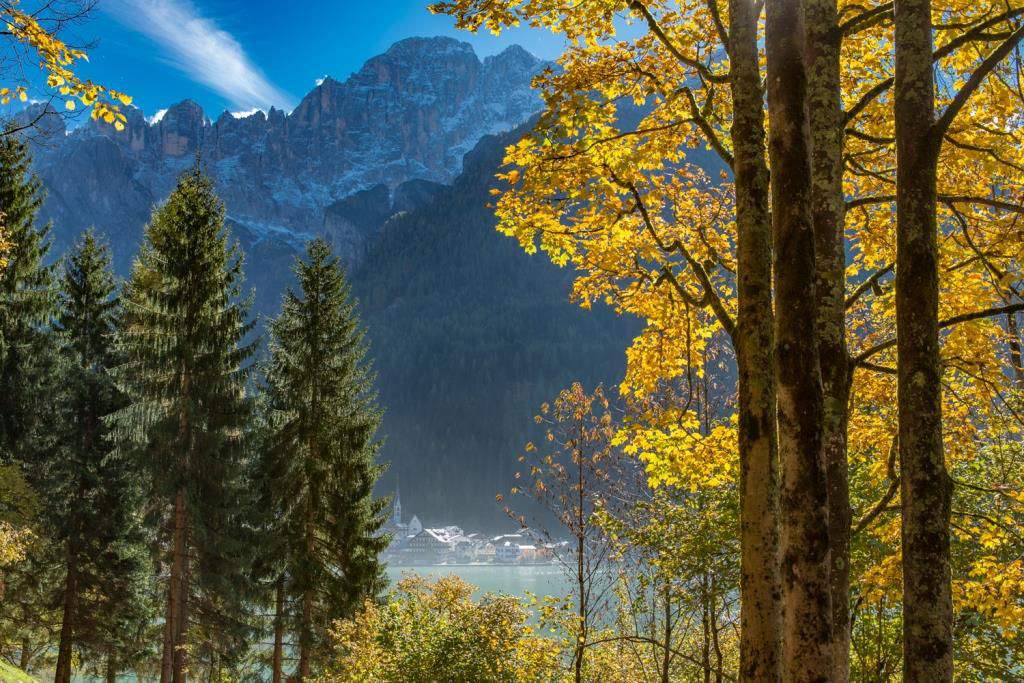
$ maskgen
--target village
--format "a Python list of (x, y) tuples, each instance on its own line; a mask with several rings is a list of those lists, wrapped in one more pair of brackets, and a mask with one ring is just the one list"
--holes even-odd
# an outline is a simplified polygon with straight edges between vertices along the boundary
[(512, 533), (493, 536), (478, 532), (467, 533), (457, 525), (426, 529), (415, 514), (407, 523), (402, 521), (401, 497), (396, 493), (392, 513), (381, 532), (391, 536), (391, 543), (382, 555), (382, 560), (391, 565), (437, 565), (480, 564), (523, 565), (550, 564), (556, 562), (557, 554), (565, 550), (568, 544), (564, 541), (554, 542), (537, 532), (524, 528)]

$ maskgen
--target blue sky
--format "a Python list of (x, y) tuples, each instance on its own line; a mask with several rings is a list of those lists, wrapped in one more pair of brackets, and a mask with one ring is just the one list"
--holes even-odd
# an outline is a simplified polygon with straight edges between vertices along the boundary
[(542, 31), (519, 28), (497, 38), (489, 34), (472, 35), (456, 29), (449, 17), (431, 15), (426, 8), (427, 0), (377, 0), (369, 2), (346, 0), (102, 0), (88, 21), (74, 29), (76, 37), (96, 42), (90, 51), (90, 63), (80, 70), (84, 76), (131, 94), (148, 116), (187, 97), (197, 100), (212, 119), (224, 110), (242, 111), (273, 106), (290, 109), (326, 74), (343, 81), (369, 58), (386, 50), (393, 42), (411, 36), (450, 35), (470, 42), (481, 57), (496, 53), (515, 42), (542, 58), (555, 58), (561, 51), (562, 39)]

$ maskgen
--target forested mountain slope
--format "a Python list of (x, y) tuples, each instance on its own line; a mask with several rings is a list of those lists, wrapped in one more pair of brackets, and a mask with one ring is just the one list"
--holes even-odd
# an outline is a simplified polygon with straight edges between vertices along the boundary
[(636, 329), (636, 321), (617, 317), (602, 306), (587, 312), (568, 302), (572, 272), (554, 267), (544, 255), (526, 255), (515, 241), (496, 233), (493, 211), (486, 206), (504, 148), (523, 133), (486, 137), (466, 158), (464, 173), (427, 206), (391, 219), (382, 230), (380, 241), (354, 276), (377, 367), (387, 441), (383, 451), (393, 468), (383, 481), (386, 485), (400, 478), (403, 507), (428, 523), (444, 521), (493, 524), (504, 521), (493, 495), (508, 492), (522, 447), (537, 436), (533, 418), (542, 402), (549, 401), (576, 379), (589, 387), (598, 382), (617, 383), (625, 368), (624, 350)]

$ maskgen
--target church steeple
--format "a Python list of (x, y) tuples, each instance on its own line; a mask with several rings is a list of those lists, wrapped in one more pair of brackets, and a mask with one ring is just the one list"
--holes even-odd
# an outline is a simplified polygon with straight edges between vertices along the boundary
[(400, 524), (402, 519), (400, 496), (400, 490), (398, 478), (396, 474), (396, 490), (393, 507), (392, 524), (396, 526)]

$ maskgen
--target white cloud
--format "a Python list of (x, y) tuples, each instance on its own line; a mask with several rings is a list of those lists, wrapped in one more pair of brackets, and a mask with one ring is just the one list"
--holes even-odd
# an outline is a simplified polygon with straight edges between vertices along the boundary
[(159, 110), (151, 116), (146, 118), (147, 123), (151, 125), (158, 123), (164, 116), (167, 112), (166, 108)]
[(319, 86), (330, 76), (326, 74), (324, 76), (315, 80), (316, 87), (317, 86)]
[(198, 82), (207, 86), (227, 99), (232, 105), (241, 109), (278, 107), (290, 108), (291, 97), (272, 84), (257, 66), (253, 64), (238, 41), (229, 33), (221, 29), (213, 19), (202, 16), (190, 0), (111, 0), (104, 6), (124, 24), (147, 36), (166, 50), (166, 61)]

